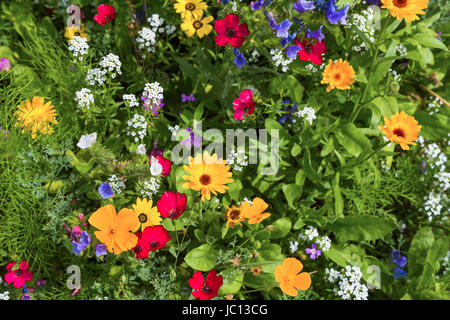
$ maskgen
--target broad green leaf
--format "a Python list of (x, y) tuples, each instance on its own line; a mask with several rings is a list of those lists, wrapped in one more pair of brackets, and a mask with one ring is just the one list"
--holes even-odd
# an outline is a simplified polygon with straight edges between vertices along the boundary
[(186, 256), (184, 260), (190, 267), (196, 270), (203, 271), (210, 271), (215, 267), (217, 254), (217, 250), (209, 244), (204, 244), (200, 246), (191, 250)]
[(273, 223), (272, 224), (274, 228), (275, 229), (271, 231), (271, 238), (274, 239), (279, 239), (285, 237), (289, 232), (292, 226), (292, 223), (289, 217), (283, 217), (278, 219)]
[(243, 271), (237, 270), (229, 269), (220, 273), (221, 276), (222, 274), (223, 279), (223, 283), (219, 290), (218, 295), (220, 296), (224, 296), (228, 294), (233, 294), (237, 293), (240, 289), (242, 285), (244, 279), (244, 275)]
[(357, 128), (352, 123), (348, 123), (340, 128), (338, 132), (336, 133), (336, 137), (338, 141), (344, 148), (348, 152), (355, 157), (359, 156), (361, 152), (366, 151), (371, 149), (371, 144), (369, 139)]
[(355, 241), (365, 241), (381, 239), (392, 232), (397, 226), (392, 220), (375, 216), (363, 215), (357, 216), (349, 216), (338, 218), (333, 222), (326, 225), (327, 230), (334, 232), (337, 237), (342, 241), (346, 241), (350, 240)]

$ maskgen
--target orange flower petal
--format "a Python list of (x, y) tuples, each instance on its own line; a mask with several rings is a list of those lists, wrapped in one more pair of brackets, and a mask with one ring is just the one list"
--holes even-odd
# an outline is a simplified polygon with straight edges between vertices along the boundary
[(305, 272), (304, 272), (296, 276), (295, 276), (295, 277), (292, 282), (292, 285), (296, 288), (300, 290), (306, 290), (310, 287), (311, 283), (311, 278), (309, 273)]
[(88, 221), (91, 225), (98, 229), (102, 230), (107, 231), (107, 229), (113, 226), (115, 221), (116, 213), (114, 206), (109, 204), (100, 208), (92, 214)]

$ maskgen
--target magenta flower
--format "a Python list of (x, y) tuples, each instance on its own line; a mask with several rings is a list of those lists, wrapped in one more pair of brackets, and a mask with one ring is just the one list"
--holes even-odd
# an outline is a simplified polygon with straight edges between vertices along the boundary
[(321, 255), (321, 250), (317, 249), (316, 248), (316, 244), (312, 244), (312, 246), (311, 248), (307, 248), (306, 251), (307, 254), (311, 256), (309, 257), (314, 260), (315, 259)]

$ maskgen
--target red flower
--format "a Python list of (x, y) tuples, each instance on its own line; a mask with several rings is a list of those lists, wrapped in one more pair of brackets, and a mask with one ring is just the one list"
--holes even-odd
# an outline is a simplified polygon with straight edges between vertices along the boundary
[(148, 257), (149, 251), (144, 244), (144, 242), (142, 236), (142, 232), (140, 231), (138, 231), (134, 234), (138, 237), (138, 241), (135, 247), (133, 250), (136, 254), (136, 258), (141, 259), (149, 258)]
[(320, 65), (322, 64), (322, 60), (323, 60), (321, 55), (326, 52), (326, 46), (324, 42), (320, 41), (316, 42), (315, 44), (309, 43), (308, 44), (305, 38), (301, 43), (298, 39), (295, 39), (295, 43), (302, 49), (298, 52), (299, 58), (300, 60), (305, 61), (309, 61), (315, 64)]
[(241, 46), (245, 40), (244, 36), (245, 37), (250, 34), (246, 23), (240, 24), (239, 26), (239, 17), (234, 14), (229, 14), (222, 20), (216, 20), (214, 27), (218, 35), (216, 35), (215, 42), (218, 46), (226, 46), (229, 42), (232, 47), (237, 48)]
[(253, 92), (249, 89), (245, 89), (240, 93), (240, 97), (235, 99), (233, 102), (233, 107), (235, 111), (234, 116), (235, 120), (243, 120), (243, 119), (244, 111), (246, 116), (247, 116), (253, 113), (255, 108), (256, 103), (252, 100), (253, 96)]
[[(158, 162), (161, 166), (162, 167), (162, 171), (161, 175), (164, 177), (168, 176), (170, 174), (171, 170), (171, 164), (170, 160), (167, 159), (160, 155), (159, 154), (156, 158)], [(151, 159), (149, 162), (149, 165), (151, 165)]]
[(183, 214), (186, 208), (187, 198), (185, 194), (181, 194), (177, 192), (166, 191), (161, 197), (161, 198), (157, 203), (157, 208), (162, 217), (173, 219), (176, 219)]
[(107, 23), (113, 20), (115, 16), (115, 8), (112, 6), (104, 4), (102, 4), (97, 7), (98, 14), (95, 15), (94, 18), (95, 21), (102, 26), (103, 26)]
[(146, 250), (151, 251), (162, 249), (168, 241), (170, 241), (171, 237), (166, 229), (161, 225), (155, 226), (149, 226), (145, 228), (142, 234), (142, 244)]
[(33, 277), (32, 271), (28, 270), (29, 265), (28, 265), (27, 261), (22, 261), (20, 264), (19, 268), (13, 271), (12, 269), (16, 264), (15, 262), (11, 262), (7, 264), (6, 268), (8, 272), (4, 277), (5, 280), (8, 284), (13, 283), (15, 288), (21, 288), (25, 285), (25, 281), (31, 281)]
[(193, 296), (201, 300), (210, 300), (218, 295), (219, 288), (223, 285), (223, 280), (222, 276), (217, 276), (215, 270), (210, 270), (205, 281), (200, 271), (193, 274), (193, 276), (189, 279), (189, 283), (190, 287), (195, 290), (192, 293)]

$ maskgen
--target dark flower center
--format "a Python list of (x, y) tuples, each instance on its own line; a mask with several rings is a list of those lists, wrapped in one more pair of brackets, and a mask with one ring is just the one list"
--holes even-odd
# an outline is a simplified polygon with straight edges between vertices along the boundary
[(138, 218), (141, 223), (143, 223), (147, 222), (148, 219), (146, 214), (144, 213), (140, 213), (142, 214), (139, 214)]
[(227, 28), (226, 33), (227, 36), (230, 37), (234, 37), (236, 33), (236, 30), (231, 28)]
[(137, 253), (138, 254), (142, 251), (142, 247), (140, 246), (136, 246), (134, 250), (136, 254)]
[(237, 210), (232, 210), (229, 215), (229, 218), (232, 220), (237, 220), (240, 216), (241, 213), (240, 210), (239, 210), (235, 209)]
[(408, 0), (393, 0), (393, 4), (397, 7), (400, 8), (402, 8), (406, 7), (408, 2), (406, 1)]
[(306, 45), (304, 47), (305, 52), (309, 54), (312, 52), (313, 48), (314, 47), (310, 44)]
[(193, 27), (196, 29), (200, 29), (203, 25), (200, 21), (196, 21), (193, 23)]
[(199, 179), (200, 183), (204, 185), (207, 185), (211, 183), (211, 177), (209, 175), (203, 174)]
[(150, 245), (151, 248), (156, 248), (158, 246), (159, 242), (158, 242), (154, 240), (153, 240)]
[(111, 20), (111, 17), (107, 15), (105, 17), (104, 15), (104, 20), (107, 22)]
[(335, 80), (340, 80), (341, 76), (339, 73), (337, 74), (335, 74), (334, 77)]
[(206, 294), (207, 294), (211, 293), (212, 289), (209, 287), (205, 285), (202, 289), (202, 291)]
[(400, 137), (405, 138), (405, 134), (404, 130), (400, 128), (397, 128), (393, 130), (393, 132), (396, 136)]
[(187, 3), (185, 7), (185, 9), (191, 11), (195, 10), (196, 7), (195, 4), (191, 3)]
[(74, 34), (74, 36), (80, 36), (80, 32), (76, 31)]
[(112, 228), (110, 231), (110, 234), (114, 234), (115, 232), (114, 228), (113, 230)]
[(16, 276), (20, 277), (22, 274), (22, 270), (19, 269), (15, 271)]
[(169, 218), (175, 218), (177, 214), (176, 210), (173, 208), (169, 210), (168, 214)]

